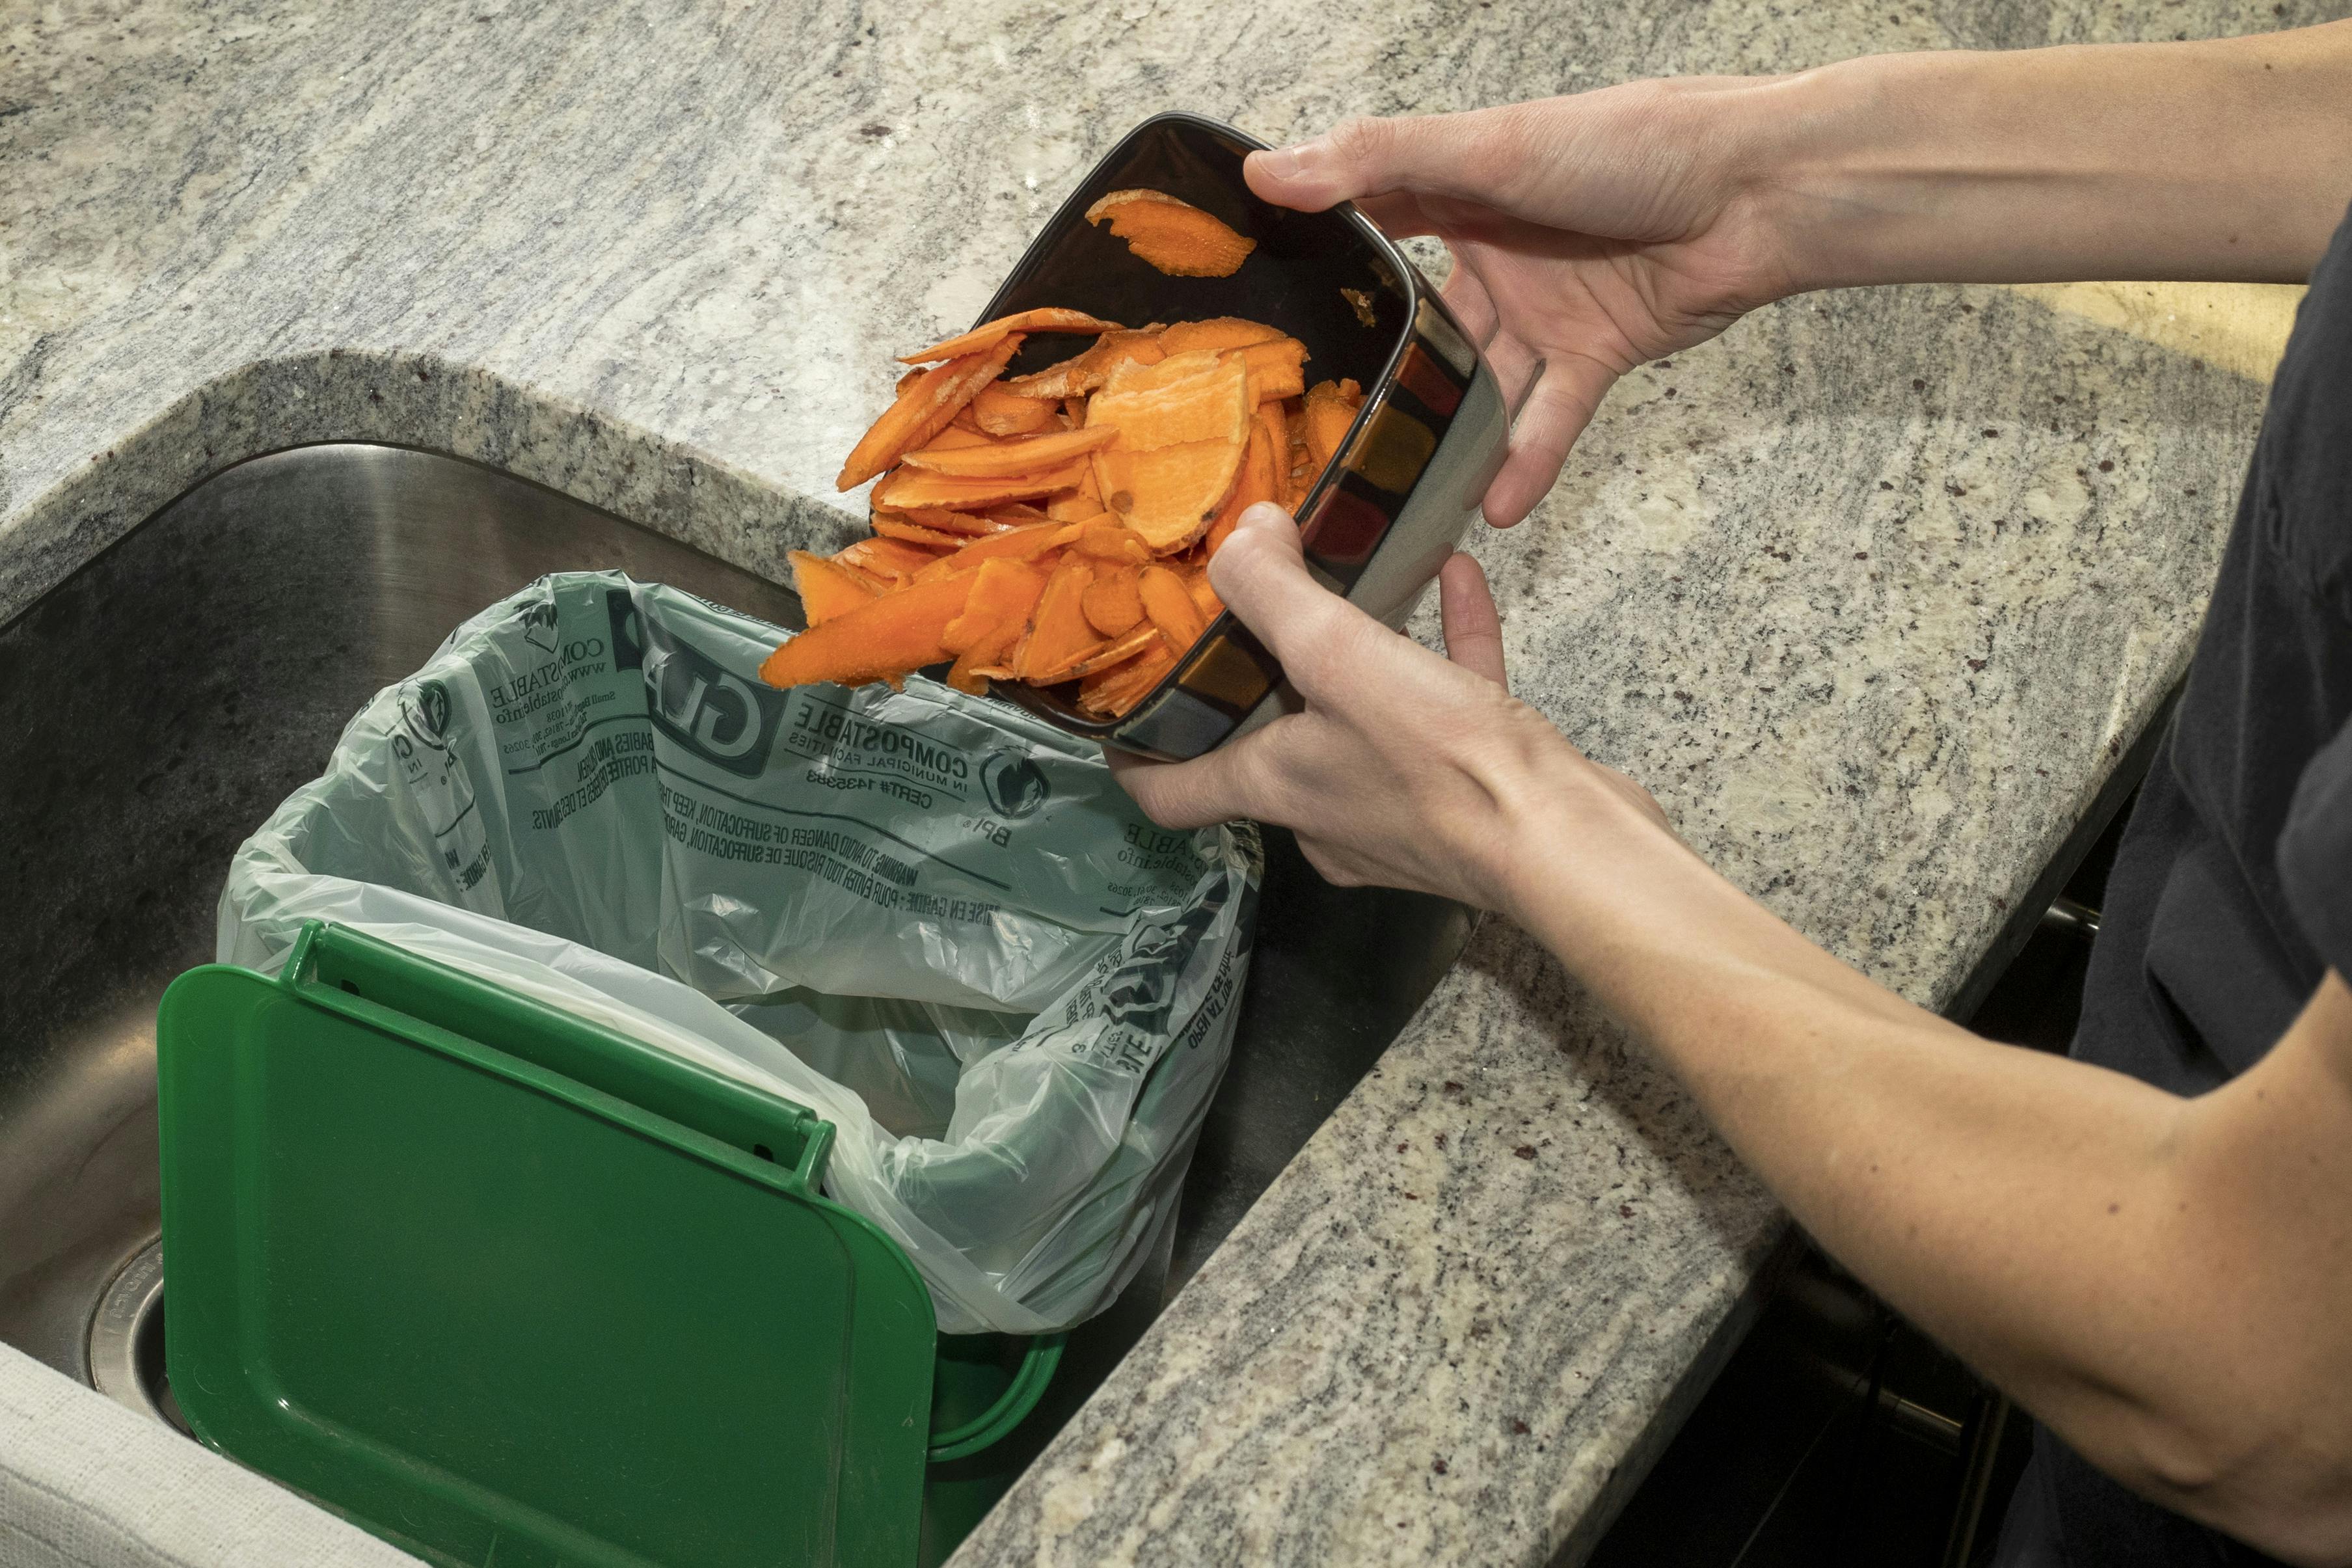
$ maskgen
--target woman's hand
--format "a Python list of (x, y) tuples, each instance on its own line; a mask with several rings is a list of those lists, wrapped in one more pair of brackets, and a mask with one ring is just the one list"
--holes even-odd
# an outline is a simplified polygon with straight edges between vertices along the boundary
[(1244, 173), (1261, 198), (1303, 211), (1352, 200), (1392, 236), (1440, 237), (1457, 261), (1444, 295), (1484, 345), (1519, 415), (1508, 459), (1485, 498), (1490, 523), (1516, 524), (1540, 500), (1612, 381), (1640, 363), (1696, 345), (1760, 304), (1811, 289), (1874, 283), (2161, 278), (2294, 281), (2308, 276), (2352, 192), (2352, 138), (2345, 135), (2352, 20), (2282, 34), (2200, 43), (2083, 46), (1992, 54), (1954, 50), (1861, 58), (1789, 77), (1662, 79), (1452, 115), (1348, 121), (1307, 143), (1250, 155)]
[(1318, 140), (1248, 157), (1245, 176), (1261, 198), (1298, 210), (1319, 210), (1350, 199), (1393, 237), (1437, 236), (1456, 259), (1443, 295), (1484, 347), (1518, 415), (1509, 457), (1484, 500), (1487, 521), (1504, 527), (1521, 521), (1552, 486), (1570, 447), (1614, 380), (1639, 363), (1693, 346), (1796, 285), (1756, 190), (1758, 171), (1769, 165), (1769, 116), (1753, 111), (1769, 80), (1698, 79), (1637, 83), (1570, 97), (1442, 116), (1346, 121)]
[(1293, 828), (1308, 860), (1336, 885), (1380, 884), (1436, 893), (1486, 909), (1511, 909), (1519, 879), (1544, 858), (1579, 797), (1610, 803), (1663, 834), (1665, 818), (1638, 784), (1582, 757), (1538, 711), (1507, 693), (1497, 616), (1478, 563), (1456, 553), (1439, 577), (1447, 656), (1441, 657), (1384, 626), (1316, 583), (1305, 568), (1297, 526), (1276, 505), (1250, 508), (1209, 567), (1213, 586), (1277, 658), (1307, 706), (1196, 760), (1172, 764), (1112, 752), (1118, 781), (1161, 826), (1188, 828), (1244, 816)]

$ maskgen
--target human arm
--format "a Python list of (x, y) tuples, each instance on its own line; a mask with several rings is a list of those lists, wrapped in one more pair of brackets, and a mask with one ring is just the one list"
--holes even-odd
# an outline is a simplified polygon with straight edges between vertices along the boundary
[(1539, 500), (1612, 382), (1639, 363), (1691, 347), (1768, 300), (1819, 288), (1869, 283), (2131, 279), (2294, 280), (2305, 277), (2352, 198), (2352, 20), (2234, 40), (1873, 56), (1786, 77), (1661, 79), (1451, 115), (1349, 121), (1310, 142), (1250, 157), (1246, 177), (1265, 200), (1310, 211), (1351, 198), (1393, 235), (1442, 237), (1457, 263), (1444, 289), (1523, 406), (1509, 459), (1486, 499), (1489, 521), (1514, 524)]
[[(1305, 710), (1185, 765), (1118, 760), (1121, 781), (1163, 825), (1187, 826), (1245, 815), (1294, 828), (1312, 863), (1331, 879), (1423, 888), (1502, 911), (1521, 924), (1661, 1057), (1724, 1136), (1821, 1243), (1906, 1314), (1959, 1352), (2091, 1459), (2146, 1494), (2294, 1562), (2352, 1562), (2352, 995), (2334, 975), (2264, 1061), (2224, 1089), (2189, 1101), (2088, 1065), (1988, 1043), (1894, 994), (1816, 947), (1704, 865), (1631, 782), (1586, 760), (1536, 711), (1504, 692), (1492, 605), (1474, 564), (1458, 556), (1442, 579), (1452, 663), (1387, 630), (1313, 584), (1299, 561), (1295, 529), (1273, 509), (1254, 509), (1210, 568), (1220, 595), (1269, 643), (1306, 700)], [(1445, 713), (1447, 745), (1429, 745), (1431, 713)]]

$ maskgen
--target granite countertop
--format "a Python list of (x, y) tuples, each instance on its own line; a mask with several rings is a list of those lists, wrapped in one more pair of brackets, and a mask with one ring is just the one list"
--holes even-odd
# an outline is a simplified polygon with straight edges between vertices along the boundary
[[(1865, 51), (2253, 31), (2284, 15), (2253, 0), (1812, 5), (1190, 0), (880, 8), (846, 5), (154, 2), (10, 9), (0, 45), (0, 620), (203, 476), (257, 452), (322, 438), (401, 442), (481, 458), (776, 575), (786, 550), (856, 531), (829, 476), (889, 388), (888, 352), (964, 325), (1076, 175), (1138, 119), (1182, 106), (1282, 139), (1349, 113), (1445, 110), (1668, 72), (1782, 70)], [(1791, 300), (1621, 385), (1532, 521), (1475, 543), (1499, 591), (1515, 685), (1591, 752), (1645, 781), (1704, 856), (1813, 938), (1923, 1004), (1951, 996), (2185, 664), (2261, 405), (2260, 381), (2059, 294), (1910, 288)], [(1515, 928), (1491, 920), (1417, 1018), (970, 1543), (959, 1562), (1098, 1564), (1142, 1560), (1542, 1563), (1588, 1546), (1737, 1334), (1745, 1291), (1787, 1224), (1667, 1082)]]

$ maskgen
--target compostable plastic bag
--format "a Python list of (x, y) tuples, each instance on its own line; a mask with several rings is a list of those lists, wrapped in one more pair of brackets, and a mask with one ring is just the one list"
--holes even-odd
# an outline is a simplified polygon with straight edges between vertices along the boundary
[(275, 971), (305, 919), (335, 921), (604, 1023), (808, 1106), (837, 1128), (824, 1189), (889, 1232), (929, 1282), (943, 1331), (1048, 1332), (1106, 1307), (1165, 1237), (1198, 1129), (1226, 1063), (1248, 952), (1260, 854), (1247, 829), (1160, 830), (1112, 784), (1097, 748), (1009, 708), (915, 678), (905, 689), (766, 688), (753, 673), (782, 632), (678, 591), (606, 572), (551, 575), (466, 622), (416, 675), (380, 692), (343, 731), (324, 775), (298, 790), (236, 854), (220, 905), (219, 958)]

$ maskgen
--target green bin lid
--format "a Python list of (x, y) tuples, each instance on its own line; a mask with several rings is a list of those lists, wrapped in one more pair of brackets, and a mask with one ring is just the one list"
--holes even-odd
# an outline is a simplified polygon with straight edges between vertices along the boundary
[(901, 1251), (869, 1222), (815, 1194), (833, 1129), (806, 1110), (588, 1022), (353, 931), (312, 924), (278, 979), (219, 964), (184, 974), (163, 998), (158, 1030), (169, 1374), (175, 1397), (199, 1438), (425, 1558), (461, 1564), (902, 1564), (917, 1553), (936, 1335), (929, 1293)]

